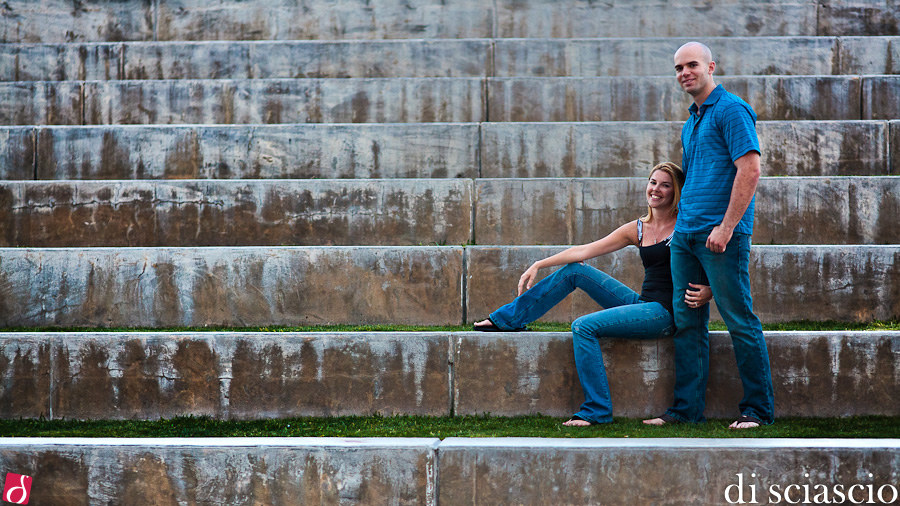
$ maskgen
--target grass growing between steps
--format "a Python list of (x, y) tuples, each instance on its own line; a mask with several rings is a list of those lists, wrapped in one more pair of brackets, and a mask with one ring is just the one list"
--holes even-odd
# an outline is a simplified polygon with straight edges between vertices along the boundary
[[(255, 327), (222, 327), (218, 326), (161, 328), (143, 327), (109, 328), (52, 327), (22, 327), (0, 328), (0, 332), (455, 332), (473, 330), (471, 325), (426, 326), (408, 325), (319, 325), (317, 326), (277, 326)], [(900, 319), (888, 321), (856, 322), (824, 321), (820, 322), (804, 321), (777, 323), (763, 323), (764, 331), (900, 331)], [(545, 332), (569, 332), (572, 324), (552, 322), (535, 322), (528, 325), (529, 330)], [(709, 330), (718, 331), (727, 330), (723, 322), (711, 321)]]
[(638, 419), (616, 418), (614, 423), (582, 428), (571, 428), (560, 425), (565, 419), (539, 415), (513, 417), (481, 416), (438, 417), (416, 416), (379, 416), (375, 415), (322, 418), (299, 418), (244, 421), (217, 420), (205, 417), (181, 417), (151, 421), (0, 420), (0, 437), (316, 437), (457, 437), (638, 438), (674, 437), (687, 438), (900, 438), (900, 417), (875, 417), (779, 419), (775, 424), (751, 430), (731, 430), (726, 427), (732, 420), (712, 420), (704, 424), (694, 425), (683, 424), (661, 427), (646, 426)]

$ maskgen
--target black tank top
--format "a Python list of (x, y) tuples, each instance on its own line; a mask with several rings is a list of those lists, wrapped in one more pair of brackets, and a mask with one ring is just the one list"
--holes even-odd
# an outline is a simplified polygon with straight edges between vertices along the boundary
[[(673, 237), (674, 232), (664, 240), (649, 246), (638, 246), (640, 255), (645, 271), (644, 279), (639, 299), (648, 302), (660, 302), (671, 314), (673, 311), (672, 301), (673, 297), (673, 286), (671, 274), (670, 252), (669, 246)], [(637, 220), (639, 245), (642, 240), (643, 224), (642, 220)]]

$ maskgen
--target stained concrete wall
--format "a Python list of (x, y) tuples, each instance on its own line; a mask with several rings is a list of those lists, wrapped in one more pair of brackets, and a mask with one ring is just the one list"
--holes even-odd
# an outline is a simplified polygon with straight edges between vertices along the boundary
[(56, 127), (35, 129), (37, 159), (33, 161), (35, 146), (27, 131), (16, 128), (0, 129), (0, 135), (10, 131), (8, 180), (18, 174), (29, 180), (35, 170), (37, 179), (187, 179), (300, 178), (317, 179), (340, 178), (440, 178), (477, 177), (479, 169), (479, 126), (475, 124), (428, 123), (424, 124), (305, 124), (283, 125), (173, 126), (150, 125), (146, 126)]
[(252, 419), (273, 417), (414, 414), (446, 417), (451, 412), (449, 335), (437, 333), (199, 333), (18, 333), (2, 335), (0, 350), (0, 380), (4, 386), (0, 395), (0, 418), (104, 419), (156, 419), (190, 415), (229, 419)]
[[(839, 417), (866, 414), (895, 416), (899, 411), (893, 400), (900, 392), (900, 333), (804, 332), (765, 332), (775, 389), (776, 417)], [(512, 416), (537, 413), (563, 417), (576, 413), (584, 399), (577, 376), (570, 333), (529, 332), (496, 334), (466, 333), (454, 334), (454, 407), (457, 415), (489, 413), (500, 416)], [(656, 340), (600, 339), (615, 416), (638, 418), (658, 415), (671, 405), (674, 385), (674, 349), (670, 337)], [(725, 332), (712, 332), (710, 339), (710, 378), (705, 415), (711, 418), (732, 418), (741, 415), (738, 407), (743, 392), (729, 335)]]
[[(581, 121), (684, 121), (690, 101), (671, 77), (643, 77), (627, 76), (582, 78), (453, 78), (178, 80), (130, 81), (48, 81), (0, 83), (0, 96), (5, 107), (0, 108), (0, 125), (207, 124), (480, 122)], [(717, 79), (730, 91), (744, 98), (755, 110), (760, 120), (847, 120), (896, 118), (900, 92), (900, 76), (725, 76)]]
[[(887, 320), (900, 315), (900, 273), (898, 269), (898, 251), (896, 246), (766, 246), (756, 245), (752, 248), (749, 271), (755, 312), (765, 322), (808, 320), (870, 321), (874, 319)], [(563, 247), (521, 246), (503, 247), (475, 246), (467, 248), (466, 287), (467, 320), (473, 321), (481, 320), (498, 307), (514, 299), (519, 276), (534, 262), (561, 251)], [(636, 248), (630, 248), (586, 262), (612, 275), (633, 289), (639, 290), (643, 274)], [(598, 310), (596, 304), (580, 291), (568, 297), (546, 315), (543, 320), (571, 322), (579, 316)], [(542, 276), (553, 271), (548, 269)]]
[[(153, 419), (192, 415), (226, 419), (393, 414), (443, 416), (489, 413), (503, 417), (537, 413), (564, 418), (577, 411), (584, 399), (575, 368), (570, 332), (484, 333), (470, 332), (238, 333), (132, 332), (126, 333), (9, 333), (0, 335), (0, 418), (105, 419)], [(900, 391), (900, 332), (765, 332), (776, 395), (776, 417), (832, 417), (900, 414), (896, 399)], [(600, 339), (616, 417), (646, 417), (662, 413), (670, 404), (675, 379), (672, 338), (646, 340)], [(711, 364), (706, 413), (709, 418), (738, 417), (742, 390), (730, 338), (726, 332), (711, 333)]]
[(682, 37), (684, 25), (696, 25), (697, 36), (870, 35), (900, 35), (900, 23), (892, 0), (864, 1), (845, 0), (820, 3), (807, 1), (767, 2), (752, 6), (730, 1), (710, 6), (697, 1), (618, 3), (602, 6), (586, 0), (524, 2), (505, 0), (492, 5), (470, 0), (449, 5), (429, 0), (406, 2), (386, 0), (373, 4), (359, 0), (346, 0), (326, 6), (315, 2), (243, 2), (237, 5), (212, 5), (196, 0), (127, 0), (111, 6), (96, 0), (83, 1), (74, 8), (62, 0), (9, 0), (0, 30), (1, 42), (42, 42), (146, 40), (243, 40), (451, 38), (484, 37)]
[[(439, 325), (478, 320), (514, 297), (518, 277), (532, 262), (564, 249), (560, 247), (527, 246), (419, 247), (332, 247), (176, 248), (0, 249), (0, 280), (5, 288), (0, 297), (0, 326), (140, 326), (159, 327), (216, 325), (239, 326), (345, 323), (352, 324), (408, 324)], [(895, 319), (900, 312), (897, 246), (753, 246), (750, 269), (755, 313), (764, 321), (823, 320), (862, 321)], [(634, 247), (589, 262), (638, 290), (643, 274)], [(545, 321), (570, 321), (597, 308), (587, 297), (577, 293), (546, 315)]]
[[(488, 79), (488, 115), (492, 121), (682, 121), (687, 118), (690, 102), (672, 77), (625, 77), (495, 78)], [(751, 105), (761, 120), (847, 120), (872, 118), (861, 114), (861, 102), (880, 103), (896, 96), (900, 80), (894, 76), (878, 77), (878, 86), (863, 88), (860, 83), (870, 78), (836, 76), (724, 76), (717, 79), (727, 90), (738, 95)], [(874, 94), (862, 99), (864, 93)]]
[(0, 326), (129, 326), (162, 327), (220, 325), (233, 326), (264, 326), (340, 323), (366, 323), (438, 325), (462, 321), (463, 251), (460, 247), (396, 247), (192, 248), (1, 249), (0, 254), (0, 282), (5, 288), (0, 299)]
[[(511, 179), (480, 179), (475, 182), (475, 241), (480, 244), (581, 244), (594, 241), (646, 213), (646, 178), (556, 179)], [(892, 217), (900, 213), (900, 180), (894, 177), (848, 177), (826, 178), (802, 177), (760, 178), (756, 199), (753, 241), (758, 244), (897, 244), (900, 240), (900, 231)]]
[(217, 81), (180, 80), (176, 81), (93, 81), (84, 83), (84, 124), (178, 124), (182, 123), (221, 124), (330, 123), (363, 123), (476, 122), (485, 120), (485, 98), (483, 80), (475, 78), (398, 78), (394, 79), (225, 80)]
[(814, 495), (827, 488), (829, 500), (836, 500), (835, 489), (851, 496), (854, 502), (867, 502), (869, 490), (889, 502), (900, 478), (900, 444), (897, 440), (785, 439), (656, 439), (448, 438), (442, 441), (431, 438), (237, 438), (226, 440), (152, 439), (5, 438), (0, 449), (0, 465), (33, 477), (32, 500), (39, 505), (116, 503), (165, 505), (187, 503), (245, 504), (249, 502), (277, 505), (302, 503), (411, 505), (548, 504), (716, 504), (740, 500), (776, 501), (772, 489), (782, 497), (791, 484), (789, 501), (803, 500), (805, 486)]
[[(594, 39), (468, 39), (316, 41), (249, 41), (11, 44), (0, 45), (0, 81), (163, 79), (206, 79), (394, 77), (540, 77), (638, 75), (656, 76), (672, 74), (671, 59), (676, 48), (692, 38), (626, 38)], [(714, 37), (699, 39), (713, 49), (719, 75), (815, 75), (900, 74), (899, 37)]]
[(360, 439), (314, 438), (152, 439), (101, 439), (5, 438), (0, 445), (0, 466), (34, 478), (29, 503), (43, 505), (86, 504), (174, 505), (179, 504), (265, 504), (270, 505), (335, 504), (433, 505), (437, 481), (437, 438), (376, 438)]
[[(485, 123), (226, 125), (148, 125), (64, 127), (0, 127), (0, 178), (8, 180), (55, 179), (131, 179), (360, 178), (646, 177), (650, 168), (663, 160), (681, 161), (680, 122)], [(900, 173), (900, 152), (900, 138), (893, 132), (900, 121), (759, 121), (757, 127), (763, 154), (762, 175), (829, 176), (855, 175), (876, 176)]]
[[(466, 505), (493, 504), (651, 504), (663, 506), (678, 506), (686, 504), (709, 504), (750, 503), (753, 489), (758, 503), (782, 503), (786, 488), (795, 484), (786, 503), (804, 501), (804, 486), (810, 490), (811, 499), (827, 488), (829, 501), (838, 502), (834, 490), (838, 484), (845, 498), (855, 484), (853, 502), (867, 502), (870, 485), (875, 495), (883, 486), (882, 497), (891, 502), (892, 490), (900, 489), (900, 441), (753, 439), (535, 439), (520, 438), (486, 439), (446, 438), (439, 446), (440, 457), (438, 499), (441, 504)], [(738, 499), (738, 474), (742, 475), (742, 499)], [(725, 494), (732, 484), (730, 500)], [(773, 486), (780, 495), (770, 495)]]
[(0, 183), (0, 210), (7, 218), (0, 226), (0, 246), (63, 247), (128, 246), (192, 246), (371, 245), (375, 246), (460, 245), (470, 242), (472, 228), (473, 184), (471, 180), (445, 179), (393, 179), (389, 180), (279, 180), (134, 182), (126, 181), (34, 182)]

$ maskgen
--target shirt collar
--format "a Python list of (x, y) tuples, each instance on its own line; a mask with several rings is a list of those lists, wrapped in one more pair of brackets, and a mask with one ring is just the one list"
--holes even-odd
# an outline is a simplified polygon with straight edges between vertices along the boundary
[[(704, 102), (702, 106), (704, 109), (716, 103), (719, 99), (725, 92), (725, 91), (721, 84), (717, 85)], [(692, 114), (697, 114), (699, 110), (696, 103), (692, 103), (688, 111)]]

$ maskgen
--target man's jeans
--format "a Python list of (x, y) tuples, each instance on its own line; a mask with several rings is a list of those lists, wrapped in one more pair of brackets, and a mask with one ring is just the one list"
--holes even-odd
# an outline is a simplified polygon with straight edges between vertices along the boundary
[(695, 309), (684, 304), (683, 299), (689, 282), (698, 283), (701, 278), (701, 269), (706, 273), (719, 311), (731, 336), (743, 387), (744, 396), (739, 405), (740, 413), (758, 418), (767, 425), (774, 421), (774, 396), (768, 354), (759, 318), (753, 313), (749, 277), (750, 235), (735, 233), (723, 253), (713, 253), (705, 246), (709, 233), (676, 233), (670, 245), (674, 289), (673, 298), (675, 323), (677, 328), (674, 341), (675, 351), (676, 380), (673, 405), (666, 413), (685, 422), (704, 422), (705, 398), (709, 372), (709, 305)]
[(606, 423), (612, 421), (612, 404), (601, 350), (598, 337), (611, 337), (641, 339), (651, 339), (670, 336), (675, 332), (672, 317), (661, 303), (640, 301), (638, 294), (631, 289), (600, 270), (580, 263), (574, 263), (565, 266), (543, 279), (512, 302), (500, 308), (489, 316), (499, 328), (509, 330), (519, 328), (539, 318), (578, 287), (605, 309), (579, 318), (572, 325), (576, 367), (585, 398), (577, 416), (592, 423)]

